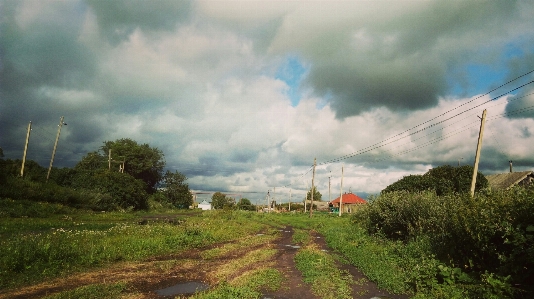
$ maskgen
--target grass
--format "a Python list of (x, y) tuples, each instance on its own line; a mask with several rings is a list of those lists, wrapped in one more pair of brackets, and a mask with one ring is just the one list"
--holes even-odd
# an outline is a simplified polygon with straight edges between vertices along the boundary
[[(240, 276), (231, 282), (224, 281), (214, 288), (206, 291), (195, 294), (192, 296), (186, 298), (197, 299), (225, 299), (229, 298), (236, 299), (257, 299), (261, 298), (263, 291), (275, 291), (279, 289), (283, 279), (283, 275), (278, 270), (266, 267), (261, 267), (259, 268), (245, 272)], [(187, 297), (176, 297), (179, 299), (184, 299)]]
[[(259, 231), (265, 226), (246, 219), (227, 220), (225, 215), (212, 213), (207, 217), (191, 216), (184, 224), (178, 225), (159, 223), (148, 225), (139, 225), (134, 221), (124, 221), (124, 219), (136, 219), (135, 215), (123, 216), (115, 214), (109, 215), (86, 214), (78, 218), (84, 224), (79, 227), (75, 225), (78, 215), (71, 215), (69, 220), (52, 218), (48, 223), (46, 219), (11, 219), (20, 226), (17, 232), (10, 232), (9, 236), (0, 240), (0, 274), (0, 290), (37, 282), (45, 279), (115, 262), (140, 260), (151, 256), (177, 252), (216, 243), (239, 239), (244, 235), (248, 235)], [(15, 225), (6, 220), (5, 224), (8, 230)]]
[(219, 280), (226, 280), (235, 273), (241, 270), (251, 266), (254, 264), (267, 261), (274, 256), (277, 250), (268, 248), (264, 248), (256, 250), (250, 251), (240, 258), (235, 259), (228, 263), (220, 266), (216, 272), (215, 277)]
[[(137, 224), (141, 218), (155, 216), (147, 212), (117, 213), (74, 212), (69, 214), (58, 208), (59, 214), (51, 214), (45, 218), (0, 218), (0, 247), (0, 290), (31, 284), (51, 278), (112, 264), (121, 261), (141, 261), (149, 257), (175, 253), (194, 248), (203, 248), (200, 253), (202, 263), (217, 263), (217, 269), (209, 274), (211, 279), (218, 284), (208, 291), (197, 294), (192, 298), (260, 298), (262, 292), (279, 288), (283, 280), (283, 275), (273, 267), (276, 250), (268, 246), (281, 233), (277, 230), (291, 224), (294, 231), (293, 242), (304, 247), (298, 251), (296, 262), (307, 283), (311, 284), (313, 292), (323, 298), (349, 298), (352, 283), (350, 274), (339, 270), (336, 265), (337, 255), (359, 268), (382, 288), (395, 293), (406, 293), (410, 288), (409, 282), (418, 278), (407, 268), (414, 265), (418, 253), (417, 248), (404, 248), (402, 244), (371, 237), (360, 227), (351, 223), (350, 218), (317, 213), (311, 218), (304, 214), (259, 214), (239, 211), (233, 212), (210, 211), (200, 214), (175, 215), (184, 221), (177, 225), (172, 223), (150, 222), (146, 225)], [(89, 298), (91, 293), (108, 294), (103, 297), (116, 298), (128, 293), (126, 281), (115, 284), (96, 284), (65, 292), (53, 298)], [(314, 246), (310, 230), (315, 230), (323, 234), (330, 247), (336, 250), (337, 254), (323, 252)], [(184, 260), (166, 260), (153, 263), (162, 271), (170, 271)], [(424, 268), (416, 274), (424, 278), (425, 273)], [(213, 244), (225, 244), (217, 247), (206, 248)], [(239, 255), (252, 247), (253, 251)]]
[(261, 244), (268, 243), (272, 241), (276, 238), (278, 234), (274, 235), (269, 235), (262, 234), (258, 235), (245, 236), (234, 243), (230, 243), (219, 246), (212, 249), (206, 250), (201, 253), (201, 257), (204, 259), (212, 259), (220, 257), (232, 252), (237, 251), (256, 246)]
[(113, 284), (96, 284), (80, 287), (75, 289), (44, 297), (44, 299), (92, 299), (109, 298), (107, 299), (123, 298), (123, 293), (126, 289), (126, 283), (115, 283)]
[(312, 239), (308, 231), (301, 229), (294, 229), (294, 231), (292, 239), (293, 243), (297, 244), (306, 245), (310, 243)]
[(311, 236), (307, 232), (308, 238), (301, 237), (306, 232), (300, 231), (297, 240), (305, 240), (301, 242), (308, 245), (298, 251), (295, 257), (296, 268), (302, 273), (304, 282), (310, 284), (313, 293), (321, 298), (330, 299), (348, 299), (352, 298), (351, 292), (352, 290), (351, 286), (354, 282), (350, 273), (338, 269), (334, 256), (320, 250), (311, 241)]

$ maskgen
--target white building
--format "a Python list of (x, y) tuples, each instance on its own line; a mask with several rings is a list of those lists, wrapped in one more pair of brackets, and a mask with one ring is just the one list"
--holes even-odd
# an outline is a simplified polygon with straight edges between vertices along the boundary
[(198, 208), (199, 208), (203, 210), (211, 210), (211, 203), (210, 203), (205, 200), (202, 201), (202, 202), (198, 204)]

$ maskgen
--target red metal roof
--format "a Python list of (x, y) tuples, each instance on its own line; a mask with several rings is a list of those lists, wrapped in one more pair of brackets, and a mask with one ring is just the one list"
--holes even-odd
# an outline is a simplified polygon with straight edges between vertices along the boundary
[[(358, 196), (352, 193), (347, 193), (342, 195), (342, 203), (345, 204), (365, 204), (367, 203), (365, 200)], [(339, 203), (340, 201), (340, 197), (337, 198), (331, 202), (332, 204)]]

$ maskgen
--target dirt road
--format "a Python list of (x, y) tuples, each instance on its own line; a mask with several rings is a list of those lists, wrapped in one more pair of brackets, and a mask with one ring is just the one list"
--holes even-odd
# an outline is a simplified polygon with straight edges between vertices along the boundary
[[(300, 247), (293, 243), (294, 228), (288, 226), (284, 228), (277, 228), (272, 231), (251, 236), (245, 236), (241, 239), (233, 242), (218, 244), (206, 248), (190, 250), (174, 254), (156, 257), (139, 262), (120, 262), (104, 268), (75, 274), (19, 289), (1, 293), (0, 298), (41, 298), (51, 294), (84, 286), (101, 283), (113, 283), (122, 282), (127, 286), (121, 291), (120, 298), (163, 298), (161, 290), (181, 283), (190, 282), (201, 283), (208, 287), (213, 287), (224, 281), (231, 282), (238, 279), (246, 273), (262, 267), (269, 267), (277, 270), (285, 277), (277, 291), (265, 291), (263, 298), (281, 299), (304, 298), (320, 298), (312, 293), (310, 285), (303, 282), (301, 274), (295, 265), (295, 256)], [(377, 298), (405, 299), (409, 297), (402, 295), (393, 295), (379, 289), (374, 283), (369, 282), (355, 267), (338, 262), (338, 268), (348, 271), (354, 280), (360, 282), (352, 284), (352, 298)], [(315, 232), (310, 232), (312, 242), (324, 251), (331, 252), (322, 236)], [(265, 252), (274, 253), (265, 259), (260, 257)]]

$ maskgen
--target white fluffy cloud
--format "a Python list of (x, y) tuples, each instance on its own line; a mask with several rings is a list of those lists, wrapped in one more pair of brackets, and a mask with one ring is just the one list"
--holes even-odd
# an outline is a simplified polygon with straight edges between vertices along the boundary
[[(259, 198), (268, 190), (301, 196), (311, 180), (310, 166), (317, 157), (316, 183), (325, 199), (328, 193), (328, 180), (339, 191), (341, 167), (345, 167), (344, 191), (375, 193), (405, 175), (425, 172), (430, 168), (445, 164), (472, 164), (482, 108), (488, 109), (488, 120), (481, 162), (482, 172), (506, 171), (508, 160), (515, 160), (518, 169), (532, 169), (534, 161), (531, 154), (533, 115), (529, 108), (534, 104), (527, 88), (519, 89), (506, 99), (491, 102), (446, 121), (441, 121), (532, 80), (531, 74), (479, 99), (474, 98), (534, 68), (533, 4), (528, 1), (467, 2), (463, 1), (362, 1), (342, 2), (320, 1), (205, 1), (120, 2), (81, 1), (62, 2), (2, 1), (0, 5), (6, 12), (0, 23), (0, 97), (1, 145), (7, 158), (18, 158), (27, 121), (31, 119), (38, 134), (29, 157), (44, 165), (49, 145), (45, 135), (56, 130), (58, 116), (64, 115), (67, 123), (60, 144), (58, 166), (72, 166), (87, 152), (97, 150), (103, 141), (128, 138), (160, 148), (164, 152), (169, 169), (185, 172), (193, 189), (241, 192), (261, 192), (251, 196)], [(288, 59), (301, 64), (292, 77)], [(502, 117), (515, 109), (524, 109), (521, 113)]]

